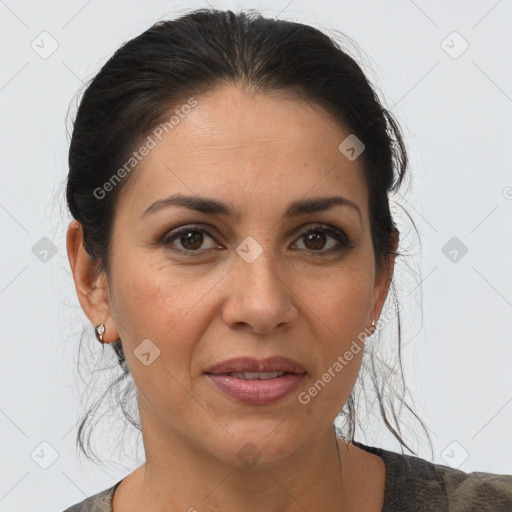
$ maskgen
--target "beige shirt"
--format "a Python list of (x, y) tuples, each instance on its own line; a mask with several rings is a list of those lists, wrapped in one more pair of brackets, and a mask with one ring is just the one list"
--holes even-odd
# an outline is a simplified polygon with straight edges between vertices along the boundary
[[(381, 512), (467, 512), (471, 511), (486, 512), (512, 512), (512, 475), (502, 475), (480, 472), (467, 473), (447, 466), (432, 463), (417, 457), (396, 453), (379, 448), (367, 446), (354, 440), (353, 444), (366, 451), (382, 458), (386, 466), (386, 479), (384, 504)], [(64, 512), (112, 512), (112, 497), (121, 480), (111, 487), (65, 510)]]

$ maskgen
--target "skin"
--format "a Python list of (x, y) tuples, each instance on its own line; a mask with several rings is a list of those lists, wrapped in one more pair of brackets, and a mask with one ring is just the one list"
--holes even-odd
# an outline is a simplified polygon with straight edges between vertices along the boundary
[[(110, 275), (99, 273), (83, 247), (80, 225), (74, 220), (68, 228), (67, 249), (81, 307), (94, 326), (104, 322), (106, 343), (121, 338), (129, 367), (137, 389), (146, 462), (121, 482), (113, 498), (114, 512), (179, 510), (220, 511), (248, 510), (285, 512), (324, 509), (381, 511), (384, 496), (385, 466), (382, 460), (335, 436), (332, 424), (354, 387), (364, 353), (362, 349), (307, 405), (300, 404), (296, 394), (309, 388), (381, 313), (393, 271), (394, 257), (390, 254), (387, 271), (376, 272), (369, 222), (367, 191), (360, 158), (350, 162), (337, 148), (350, 133), (318, 106), (283, 94), (249, 95), (231, 84), (196, 99), (198, 103), (137, 166), (121, 191), (114, 221)], [(298, 391), (271, 405), (244, 405), (224, 395), (211, 384), (203, 373), (214, 364), (237, 355), (267, 356), (282, 355), (298, 360), (308, 372)], [(212, 197), (240, 212), (237, 219), (202, 213), (175, 206), (141, 217), (153, 202), (177, 193)], [(352, 200), (360, 210), (344, 205), (292, 218), (282, 218), (291, 201), (336, 195)], [(344, 231), (354, 247), (333, 251), (340, 244), (328, 233), (317, 242), (308, 242), (303, 232), (322, 223)], [(178, 237), (164, 245), (158, 241), (164, 234), (195, 223), (211, 232), (194, 244)], [(261, 254), (250, 264), (238, 255), (236, 247), (249, 235), (263, 248)], [(133, 352), (147, 338), (159, 348), (161, 354), (146, 367)], [(249, 468), (236, 455), (248, 442), (256, 446), (261, 458)], [(193, 251), (198, 247), (201, 254), (190, 257), (171, 248)], [(342, 470), (340, 475), (335, 443), (341, 452)], [(319, 249), (332, 250), (327, 255), (314, 257)]]

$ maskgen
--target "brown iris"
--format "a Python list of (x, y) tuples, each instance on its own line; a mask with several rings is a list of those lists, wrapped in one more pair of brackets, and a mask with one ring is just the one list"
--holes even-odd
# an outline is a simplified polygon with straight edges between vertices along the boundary
[[(317, 233), (310, 233), (306, 235), (304, 235), (305, 245), (310, 249), (322, 249), (325, 245), (325, 234), (316, 232)], [(314, 246), (308, 246), (308, 242), (312, 242)]]
[(203, 242), (203, 232), (191, 230), (181, 235), (180, 236), (180, 241), (182, 245), (185, 249), (192, 250), (199, 249)]

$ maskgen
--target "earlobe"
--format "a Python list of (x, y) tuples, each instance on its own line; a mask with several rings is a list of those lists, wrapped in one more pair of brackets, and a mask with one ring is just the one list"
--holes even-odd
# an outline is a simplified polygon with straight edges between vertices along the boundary
[(66, 243), (68, 258), (74, 279), (77, 295), (81, 306), (84, 312), (94, 326), (104, 323), (108, 329), (110, 336), (116, 336), (112, 339), (117, 339), (117, 327), (112, 320), (111, 315), (112, 310), (109, 295), (108, 283), (104, 272), (99, 272), (99, 262), (92, 259), (85, 249), (83, 242), (83, 235), (80, 223), (75, 220), (70, 223), (68, 227)]

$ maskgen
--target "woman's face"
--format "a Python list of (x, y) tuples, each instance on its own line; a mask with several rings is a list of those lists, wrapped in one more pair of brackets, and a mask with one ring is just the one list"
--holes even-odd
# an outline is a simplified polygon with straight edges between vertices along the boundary
[[(119, 196), (112, 236), (111, 271), (105, 296), (111, 313), (106, 322), (103, 310), (86, 310), (95, 325), (105, 322), (107, 342), (120, 337), (137, 390), (144, 435), (158, 439), (158, 446), (188, 446), (235, 466), (247, 465), (247, 457), (269, 465), (310, 447), (327, 432), (349, 396), (359, 372), (363, 350), (354, 350), (354, 342), (373, 320), (377, 320), (387, 291), (389, 275), (376, 274), (369, 224), (367, 189), (364, 181), (361, 158), (350, 160), (337, 148), (351, 133), (341, 128), (320, 108), (283, 95), (260, 95), (250, 98), (232, 85), (196, 99), (198, 103), (160, 140), (153, 135), (156, 144), (133, 170)], [(290, 358), (299, 364), (295, 374), (262, 382), (207, 375), (214, 365), (243, 356), (259, 361), (275, 356)], [(205, 198), (223, 207), (196, 209), (192, 201), (150, 209), (155, 202), (171, 197)], [(309, 201), (335, 197), (344, 198), (317, 208)], [(242, 371), (251, 368), (234, 365), (231, 369)], [(188, 228), (175, 237), (178, 228)]]

